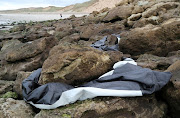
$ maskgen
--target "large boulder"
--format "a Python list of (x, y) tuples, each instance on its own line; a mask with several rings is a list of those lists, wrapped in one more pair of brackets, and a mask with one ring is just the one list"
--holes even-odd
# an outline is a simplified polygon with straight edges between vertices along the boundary
[(156, 55), (161, 56), (165, 56), (169, 53), (167, 52), (176, 51), (180, 49), (179, 36), (180, 38), (180, 27), (179, 29), (180, 22), (180, 18), (173, 18), (163, 23), (162, 25), (158, 26), (151, 25), (147, 25), (144, 27), (132, 29), (129, 31), (121, 33), (121, 37), (122, 37), (119, 44), (120, 48), (120, 52), (121, 51), (124, 53), (131, 54), (132, 56), (147, 53)]
[(8, 43), (4, 43), (2, 50), (0, 53), (1, 57), (0, 58), (1, 67), (0, 65), (0, 79), (9, 80), (15, 80), (17, 72), (20, 71), (32, 71), (40, 67), (42, 67), (42, 65), (45, 59), (48, 57), (49, 51), (53, 46), (57, 44), (57, 41), (52, 37), (46, 37), (44, 38), (38, 39), (34, 41), (25, 43), (23, 43), (16, 41), (12, 41)]
[(106, 17), (104, 17), (103, 21), (106, 22), (112, 22), (120, 20), (126, 19), (131, 15), (134, 8), (134, 6), (132, 5), (125, 5), (121, 6), (118, 6), (110, 10), (108, 14), (107, 13)]
[(108, 97), (97, 98), (90, 100), (88, 100), (63, 107), (58, 108), (53, 110), (42, 110), (34, 117), (37, 118), (47, 118), (47, 116), (51, 116), (51, 118), (57, 118), (57, 116), (61, 118), (131, 118), (157, 118), (161, 118), (166, 116), (166, 114), (167, 106), (162, 102), (156, 100), (154, 95), (150, 95), (148, 96), (132, 98)]
[(9, 62), (13, 62), (18, 61), (32, 57), (33, 57), (41, 53), (45, 50), (47, 43), (46, 45), (47, 40), (43, 39), (38, 39), (40, 40), (36, 40), (33, 42), (24, 43), (20, 43), (20, 44), (13, 47), (8, 47), (11, 48), (10, 51), (7, 52), (5, 56), (5, 60)]
[(170, 82), (163, 90), (163, 97), (166, 101), (170, 107), (170, 110), (171, 114), (174, 118), (178, 118), (180, 114), (180, 90), (179, 92), (180, 88), (180, 60), (177, 61), (169, 67), (166, 71), (168, 71), (172, 73), (172, 79), (171, 77)]
[[(85, 83), (83, 82), (88, 81), (97, 78), (101, 75), (108, 71), (110, 69), (111, 69), (113, 64), (121, 59), (122, 55), (122, 53), (120, 52), (112, 53), (111, 57), (110, 55), (109, 55), (105, 52), (89, 47), (74, 45), (63, 45), (59, 44), (52, 49), (48, 58), (44, 63), (42, 69), (41, 77), (40, 79), (40, 83), (44, 84), (50, 82), (62, 82), (75, 85)], [(116, 56), (117, 57), (113, 57), (112, 55)]]
[(0, 98), (0, 115), (1, 115), (0, 117), (3, 118), (34, 118), (35, 114), (33, 111), (31, 106), (27, 104), (22, 100), (15, 100), (11, 98), (6, 99)]

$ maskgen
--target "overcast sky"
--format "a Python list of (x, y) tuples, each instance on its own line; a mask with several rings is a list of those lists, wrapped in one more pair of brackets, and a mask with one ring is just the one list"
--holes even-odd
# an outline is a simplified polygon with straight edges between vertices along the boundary
[(77, 3), (82, 3), (86, 1), (90, 1), (88, 0), (0, 0), (0, 10), (4, 10), (15, 9), (21, 8), (36, 7), (40, 7), (55, 6), (66, 6)]

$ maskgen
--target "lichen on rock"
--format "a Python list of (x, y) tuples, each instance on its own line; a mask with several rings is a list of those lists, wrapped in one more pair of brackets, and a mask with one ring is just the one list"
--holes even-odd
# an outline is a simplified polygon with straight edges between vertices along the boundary
[(0, 96), (0, 98), (12, 98), (17, 99), (18, 97), (17, 93), (9, 91), (10, 92), (7, 92), (4, 94)]

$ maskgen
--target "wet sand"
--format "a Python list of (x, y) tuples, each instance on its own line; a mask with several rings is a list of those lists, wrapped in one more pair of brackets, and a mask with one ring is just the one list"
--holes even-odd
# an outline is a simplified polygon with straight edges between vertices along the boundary
[(61, 19), (67, 18), (74, 14), (77, 18), (78, 17), (85, 15), (89, 15), (86, 13), (62, 13), (61, 12), (62, 16), (61, 18), (60, 13), (25, 13), (19, 14), (15, 13), (17, 14), (0, 14), (0, 23), (1, 27), (2, 25), (6, 25), (10, 24), (9, 25), (14, 22), (23, 22), (38, 21), (44, 21), (48, 20)]

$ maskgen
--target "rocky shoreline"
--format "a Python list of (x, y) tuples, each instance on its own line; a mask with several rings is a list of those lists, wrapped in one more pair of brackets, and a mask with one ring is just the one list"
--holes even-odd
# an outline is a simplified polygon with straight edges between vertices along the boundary
[[(32, 22), (15, 26), (7, 32), (1, 32), (0, 35), (0, 93), (0, 117), (5, 118), (77, 118), (107, 118), (114, 117), (112, 118), (131, 117), (135, 118), (144, 117), (150, 117), (157, 118), (161, 117), (166, 118), (178, 118), (180, 114), (180, 83), (179, 85), (180, 77), (180, 4), (179, 0), (155, 0), (157, 1), (147, 0), (142, 1), (134, 0), (125, 0), (118, 4), (115, 8), (110, 9), (106, 8), (98, 12), (96, 10), (88, 16), (78, 17), (72, 16), (69, 18), (64, 19), (40, 22)], [(122, 57), (131, 57), (137, 62), (139, 66), (159, 71), (170, 71), (173, 75), (169, 83), (160, 91), (151, 95), (147, 95), (142, 97), (127, 98), (113, 97), (99, 97), (89, 100), (82, 101), (52, 110), (40, 110), (33, 107), (23, 101), (21, 83), (26, 78), (35, 70), (42, 67), (43, 70), (40, 82), (42, 84), (50, 82), (65, 82), (75, 85), (95, 79), (101, 75), (112, 69), (112, 65), (116, 62), (121, 60)], [(107, 35), (108, 41), (107, 45), (114, 45), (116, 41), (116, 37), (110, 34), (119, 34), (121, 38), (119, 44), (119, 51), (99, 51), (89, 46)]]

